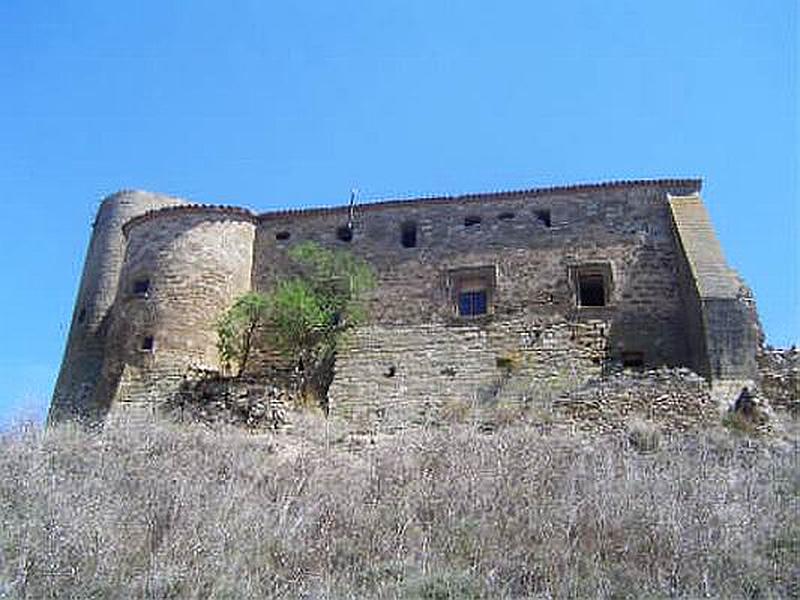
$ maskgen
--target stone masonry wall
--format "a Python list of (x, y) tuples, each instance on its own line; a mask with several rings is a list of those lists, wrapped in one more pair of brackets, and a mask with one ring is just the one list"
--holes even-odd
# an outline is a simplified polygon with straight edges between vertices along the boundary
[[(104, 371), (109, 388), (103, 391), (103, 396), (113, 402), (161, 400), (177, 389), (188, 368), (219, 369), (215, 321), (236, 297), (250, 290), (254, 225), (247, 214), (219, 209), (172, 210), (158, 218), (133, 223), (127, 230), (127, 252), (114, 307), (114, 326)], [(147, 280), (150, 284), (145, 294), (134, 293), (135, 281)], [(152, 347), (146, 349), (145, 338), (152, 338)]]
[(687, 329), (693, 357), (692, 366), (705, 376), (715, 379), (752, 381), (757, 378), (756, 351), (761, 341), (759, 325), (752, 298), (733, 270), (727, 265), (707, 211), (697, 193), (683, 196), (677, 195), (669, 197), (671, 218), (680, 249), (681, 271), (690, 276), (682, 278), (684, 299), (691, 311), (687, 311)]
[(107, 352), (107, 336), (110, 325), (110, 310), (114, 302), (125, 251), (125, 242), (122, 230), (126, 222), (149, 211), (182, 204), (183, 200), (166, 196), (137, 191), (125, 191), (111, 195), (102, 201), (96, 217), (72, 317), (70, 331), (58, 380), (55, 387), (49, 418), (55, 420), (74, 414), (85, 417), (93, 415), (96, 411), (94, 404), (96, 388), (100, 382), (103, 362)]
[[(293, 244), (311, 240), (327, 248), (345, 249), (369, 262), (377, 272), (378, 286), (367, 298), (369, 321), (351, 335), (339, 350), (330, 397), (330, 410), (365, 422), (380, 420), (392, 425), (429, 418), (432, 412), (458, 406), (530, 401), (530, 393), (544, 398), (567, 393), (616, 364), (626, 362), (647, 367), (693, 367), (710, 378), (751, 372), (759, 339), (755, 308), (724, 261), (698, 194), (699, 180), (666, 180), (629, 182), (457, 197), (384, 202), (368, 205), (254, 215), (243, 209), (184, 204), (178, 199), (130, 192), (111, 197), (101, 207), (83, 277), (72, 330), (50, 417), (73, 405), (103, 412), (116, 403), (160, 401), (182, 386), (189, 370), (218, 370), (215, 322), (237, 297), (250, 290), (266, 291), (291, 270), (287, 252)], [(488, 314), (472, 317), (457, 316), (458, 291), (488, 288)], [(577, 281), (588, 276), (604, 282), (603, 306), (580, 306)], [(249, 377), (266, 377), (275, 366), (276, 353), (261, 342), (250, 362)], [(147, 281), (146, 292), (135, 291), (136, 282)]]
[[(423, 201), (357, 209), (354, 214), (352, 241), (340, 241), (336, 231), (348, 222), (348, 209), (267, 215), (260, 218), (256, 234), (253, 279), (255, 289), (266, 290), (288, 269), (287, 251), (291, 245), (309, 239), (326, 247), (347, 249), (371, 263), (378, 273), (379, 286), (369, 299), (370, 327), (356, 333), (351, 343), (339, 353), (331, 397), (331, 409), (355, 412), (374, 403), (400, 407), (412, 402), (423, 404), (433, 397), (470, 401), (497, 383), (497, 357), (507, 352), (533, 356), (523, 340), (538, 332), (555, 331), (558, 324), (594, 328), (603, 347), (602, 358), (620, 359), (624, 353), (639, 353), (647, 365), (682, 365), (688, 359), (682, 305), (678, 287), (678, 250), (671, 226), (666, 192), (686, 192), (687, 188), (646, 185), (578, 192), (503, 196), (427, 203)], [(453, 297), (453, 270), (484, 269), (495, 282), (491, 314), (474, 320), (457, 317)], [(608, 304), (603, 307), (577, 307), (574, 276), (577, 266), (607, 267), (610, 279)], [(544, 360), (523, 360), (532, 376), (547, 372), (560, 358), (567, 364), (576, 361), (576, 373), (591, 372), (580, 347), (559, 329)], [(416, 246), (408, 249), (401, 244), (401, 229), (410, 222), (416, 225)], [(442, 375), (448, 365), (455, 365), (458, 376)], [(390, 366), (395, 365), (395, 377), (385, 376)]]

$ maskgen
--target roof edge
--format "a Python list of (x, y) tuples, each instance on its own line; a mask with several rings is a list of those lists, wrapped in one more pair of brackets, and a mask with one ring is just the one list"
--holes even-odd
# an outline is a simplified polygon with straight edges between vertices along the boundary
[[(358, 205), (359, 210), (371, 210), (391, 206), (400, 206), (410, 204), (439, 204), (453, 202), (470, 202), (521, 197), (533, 197), (564, 193), (578, 193), (642, 187), (647, 188), (669, 189), (682, 188), (691, 190), (695, 193), (699, 193), (703, 182), (701, 178), (674, 178), (666, 179), (617, 180), (597, 183), (587, 183), (503, 191), (456, 195), (451, 195), (382, 200)], [(339, 212), (349, 210), (349, 206), (344, 204), (335, 206), (288, 209), (267, 212), (258, 214), (257, 219), (263, 221), (289, 216), (307, 216)]]
[(255, 223), (258, 216), (248, 209), (234, 206), (203, 204), (192, 203), (165, 207), (148, 211), (140, 215), (136, 216), (125, 222), (122, 228), (123, 234), (127, 236), (131, 228), (135, 227), (146, 222), (163, 217), (187, 214), (200, 214), (223, 215)]
[[(702, 187), (702, 178), (672, 178), (662, 179), (618, 180), (596, 183), (588, 183), (480, 193), (381, 200), (359, 205), (359, 210), (373, 210), (387, 207), (414, 204), (440, 204), (454, 202), (471, 202), (522, 197), (533, 197), (567, 193), (578, 193), (636, 188), (681, 189), (699, 193)], [(253, 222), (264, 221), (291, 216), (308, 216), (339, 212), (349, 210), (349, 206), (344, 204), (324, 207), (296, 208), (273, 211), (257, 214), (249, 209), (235, 206), (194, 203), (188, 203), (152, 210), (132, 218), (123, 225), (123, 232), (126, 236), (131, 228), (145, 222), (168, 215), (202, 213), (228, 215)], [(137, 190), (122, 190), (107, 197), (109, 198), (132, 193), (150, 193)]]

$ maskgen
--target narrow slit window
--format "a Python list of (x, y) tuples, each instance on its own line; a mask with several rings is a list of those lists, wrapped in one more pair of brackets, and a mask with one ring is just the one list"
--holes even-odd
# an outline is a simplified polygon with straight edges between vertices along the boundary
[(345, 242), (351, 242), (353, 238), (353, 232), (352, 228), (348, 225), (342, 225), (337, 229), (336, 234), (338, 240)]
[(459, 294), (458, 300), (459, 316), (472, 316), (483, 315), (487, 313), (487, 294), (486, 290), (474, 290), (472, 291), (464, 291)]
[(142, 278), (134, 281), (132, 290), (134, 295), (141, 296), (145, 296), (149, 293), (150, 289), (150, 280), (146, 278)]
[(289, 239), (290, 239), (291, 235), (289, 231), (278, 231), (275, 236), (276, 240), (281, 241), (285, 241)]
[(413, 222), (406, 222), (401, 227), (401, 245), (405, 248), (412, 248), (417, 246), (417, 225)]
[(538, 222), (548, 228), (551, 227), (551, 213), (549, 209), (542, 209), (535, 211), (535, 215)]

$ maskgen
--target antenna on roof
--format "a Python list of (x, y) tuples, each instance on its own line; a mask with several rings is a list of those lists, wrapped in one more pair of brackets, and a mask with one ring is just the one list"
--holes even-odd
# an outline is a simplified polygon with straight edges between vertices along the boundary
[(351, 189), (349, 207), (348, 220), (347, 225), (348, 229), (352, 231), (353, 227), (354, 217), (354, 210), (356, 199), (358, 193), (358, 189), (355, 188)]

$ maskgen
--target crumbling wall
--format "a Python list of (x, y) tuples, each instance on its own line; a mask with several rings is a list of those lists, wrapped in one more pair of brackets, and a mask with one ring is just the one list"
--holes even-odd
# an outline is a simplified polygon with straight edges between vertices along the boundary
[(786, 349), (765, 348), (759, 355), (760, 391), (769, 401), (772, 406), (789, 411), (795, 414), (800, 414), (800, 349), (794, 347)]

